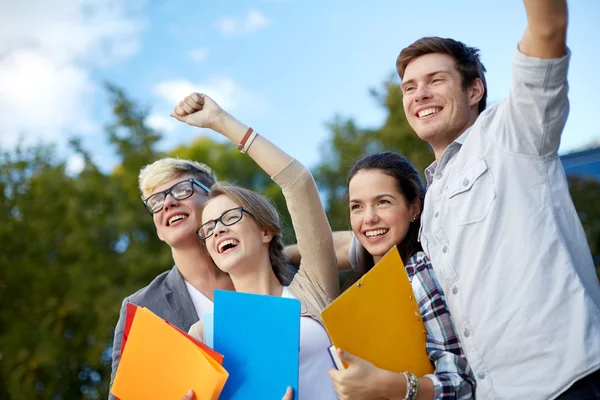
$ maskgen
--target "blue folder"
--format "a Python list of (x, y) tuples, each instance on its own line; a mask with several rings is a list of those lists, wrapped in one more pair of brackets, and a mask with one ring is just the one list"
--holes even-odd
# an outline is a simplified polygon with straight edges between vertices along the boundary
[(230, 400), (280, 400), (289, 385), (294, 389), (294, 397), (298, 399), (298, 384), (300, 329), (300, 302), (294, 299), (271, 296), (215, 290), (214, 294), (213, 337), (214, 349), (224, 355), (223, 367), (230, 373), (227, 382), (219, 399)]

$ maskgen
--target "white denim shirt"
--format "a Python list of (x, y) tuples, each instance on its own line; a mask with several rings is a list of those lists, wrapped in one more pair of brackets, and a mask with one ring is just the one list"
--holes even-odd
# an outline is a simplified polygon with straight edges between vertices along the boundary
[(447, 302), (464, 351), (477, 380), (476, 397), (480, 399), (544, 399), (555, 398), (577, 380), (600, 368), (600, 290), (587, 240), (570, 196), (564, 171), (558, 155), (561, 134), (569, 112), (567, 75), (570, 53), (560, 59), (544, 60), (528, 57), (517, 51), (514, 58), (512, 85), (508, 98), (484, 111), (473, 125), (445, 150), (438, 163), (433, 163), (426, 171), (429, 186), (425, 200), (420, 239), (446, 295)]

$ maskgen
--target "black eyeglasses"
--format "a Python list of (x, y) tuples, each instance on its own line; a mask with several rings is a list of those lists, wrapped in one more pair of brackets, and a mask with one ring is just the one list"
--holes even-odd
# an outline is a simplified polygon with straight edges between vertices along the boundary
[(171, 187), (163, 191), (155, 193), (148, 197), (143, 202), (148, 212), (152, 215), (162, 210), (167, 196), (169, 193), (175, 200), (183, 200), (192, 196), (194, 192), (193, 184), (198, 186), (208, 193), (210, 192), (210, 189), (205, 185), (195, 179), (188, 179), (175, 184)]
[(248, 210), (243, 207), (239, 207), (231, 209), (224, 211), (219, 218), (209, 221), (200, 226), (197, 231), (197, 235), (201, 241), (205, 241), (211, 236), (213, 235), (217, 223), (220, 222), (225, 226), (230, 226), (235, 224), (241, 220), (244, 212), (250, 215), (253, 215)]

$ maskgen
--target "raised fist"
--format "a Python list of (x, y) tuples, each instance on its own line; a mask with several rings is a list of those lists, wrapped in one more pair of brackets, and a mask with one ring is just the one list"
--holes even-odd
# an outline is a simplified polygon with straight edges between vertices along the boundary
[(214, 129), (215, 125), (226, 112), (213, 100), (207, 95), (200, 93), (191, 93), (176, 105), (171, 116), (178, 120), (197, 127)]

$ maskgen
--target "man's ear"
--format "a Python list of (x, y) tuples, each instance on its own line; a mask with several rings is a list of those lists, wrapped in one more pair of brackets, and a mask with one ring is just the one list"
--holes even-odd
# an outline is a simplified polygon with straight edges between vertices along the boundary
[(480, 78), (476, 78), (469, 88), (467, 92), (469, 97), (469, 105), (471, 106), (478, 105), (485, 93), (485, 88), (483, 82)]

